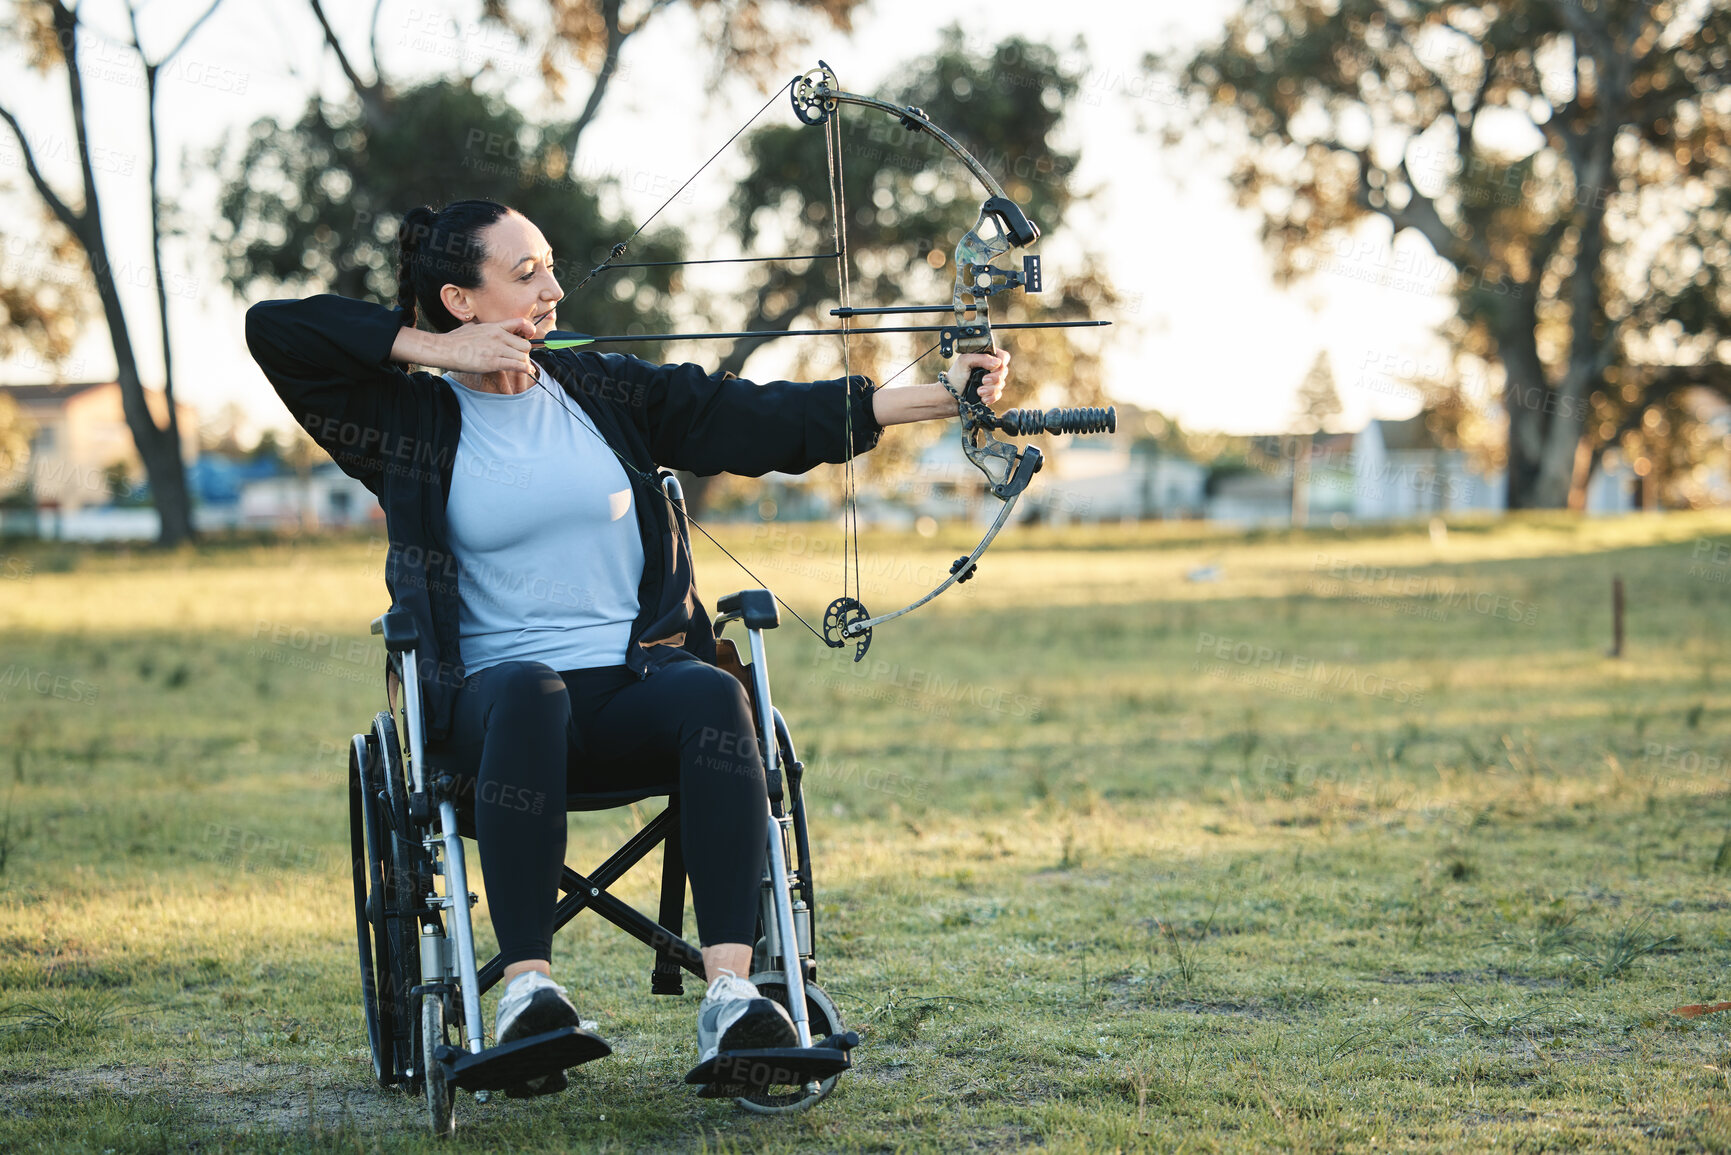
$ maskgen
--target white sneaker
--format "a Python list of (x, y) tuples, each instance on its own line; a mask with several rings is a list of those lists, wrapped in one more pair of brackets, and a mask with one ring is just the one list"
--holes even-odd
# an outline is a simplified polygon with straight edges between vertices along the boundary
[(725, 971), (710, 984), (700, 1005), (698, 1023), (699, 1063), (707, 1061), (723, 1050), (760, 1049), (797, 1046), (797, 1036), (792, 1019), (784, 1007), (762, 995), (754, 984)]
[[(496, 1014), (495, 1044), (504, 1044), (563, 1027), (584, 1027), (583, 1022), (563, 987), (536, 970), (518, 974), (507, 987), (498, 1004)], [(546, 1094), (564, 1090), (569, 1084), (563, 1071), (530, 1080), (511, 1097)]]

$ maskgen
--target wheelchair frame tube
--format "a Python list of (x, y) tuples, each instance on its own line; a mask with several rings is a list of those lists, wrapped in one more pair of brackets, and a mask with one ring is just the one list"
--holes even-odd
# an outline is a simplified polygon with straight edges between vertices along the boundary
[(479, 1053), (483, 1048), (483, 1025), (466, 876), (466, 866), (453, 802), (445, 800), (439, 803), (441, 834), (445, 849), (444, 875), (446, 882), (446, 899), (456, 940), (457, 968), (464, 1013), (464, 1040), (469, 1051)]
[[(784, 818), (778, 817), (766, 799), (769, 815), (767, 847), (777, 932), (790, 1013), (794, 1023), (799, 1047), (808, 1049), (812, 1044), (806, 1001), (797, 929), (794, 923), (784, 844)], [(767, 771), (774, 774), (778, 767), (779, 752), (767, 672), (767, 658), (761, 630), (748, 629), (754, 684), (757, 696), (761, 747)]]
[[(465, 1046), (472, 1054), (483, 1050), (484, 1035), (465, 864), (454, 804), (446, 799), (438, 803), (439, 832), (426, 840), (430, 849), (442, 843), (444, 853), (442, 867), (446, 892), (440, 905), (447, 907), (455, 940), (457, 976), (463, 1009), (463, 1030)], [(425, 791), (423, 747), (423, 707), (419, 681), (418, 650), (406, 650), (402, 673), (413, 791)], [(452, 976), (448, 973), (430, 975), (423, 973), (424, 983), (444, 982)], [(434, 1061), (429, 1053), (424, 1058), (429, 1067)]]
[(404, 706), (408, 722), (408, 737), (410, 749), (411, 790), (418, 792), (424, 790), (423, 769), (422, 700), (419, 683), (418, 650), (412, 649), (405, 652), (401, 675), (404, 691)]

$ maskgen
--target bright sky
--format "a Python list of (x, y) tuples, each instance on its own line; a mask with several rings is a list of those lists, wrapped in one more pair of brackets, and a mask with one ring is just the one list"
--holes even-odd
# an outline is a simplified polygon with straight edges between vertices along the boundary
[[(1082, 151), (1076, 187), (1097, 190), (1091, 202), (1042, 242), (1049, 284), (1060, 278), (1081, 244), (1103, 254), (1126, 305), (1104, 337), (1109, 393), (1175, 415), (1190, 428), (1247, 432), (1286, 429), (1297, 387), (1319, 350), (1329, 352), (1345, 410), (1335, 426), (1353, 430), (1372, 417), (1408, 417), (1418, 406), (1409, 385), (1440, 371), (1443, 355), (1433, 327), (1449, 313), (1445, 280), (1429, 267), (1427, 246), (1407, 238), (1390, 253), (1385, 231), (1369, 230), (1308, 282), (1286, 292), (1273, 288), (1253, 216), (1233, 207), (1223, 178), (1228, 159), (1192, 147), (1166, 152), (1153, 129), (1170, 110), (1167, 90), (1141, 64), (1144, 55), (1216, 33), (1234, 0), (1196, 0), (1183, 6), (1106, 0), (997, 0), (979, 50), (1012, 31), (1068, 50), (1083, 36), (1089, 64), (1082, 95), (1065, 114), (1068, 142)], [(297, 118), (314, 82), (336, 98), (346, 89), (307, 6), (292, 0), (227, 0), (175, 60), (159, 91), (163, 188), (186, 233), (167, 247), (171, 316), (179, 395), (208, 415), (233, 400), (260, 426), (287, 426), (288, 416), (244, 349), (241, 302), (227, 288), (205, 237), (219, 188), (208, 155), (260, 117)], [(706, 68), (665, 65), (707, 57), (694, 19), (676, 7), (626, 47), (624, 82), (616, 83), (576, 157), (579, 171), (625, 173), (617, 207), (635, 222), (649, 213), (762, 103), (764, 95), (743, 81), (711, 91)], [(132, 51), (93, 37), (82, 46), (106, 227), (146, 383), (162, 380), (150, 277), (142, 75)], [(870, 0), (850, 36), (824, 32), (799, 57), (801, 69), (827, 59), (847, 88), (868, 94), (894, 83), (893, 68), (936, 47), (940, 29), (980, 11), (956, 0)], [(509, 42), (472, 25), (479, 4), (386, 2), (380, 23), (380, 50), (387, 76), (403, 80), (474, 65)], [(40, 163), (63, 196), (75, 189), (76, 157), (63, 81), (45, 84), (21, 68), (21, 52), (7, 44), (0, 102), (20, 116)], [(0, 180), (6, 276), (72, 276), (41, 252), (33, 200), (18, 148), (0, 124)], [(731, 185), (713, 168), (664, 214), (700, 245)], [(149, 0), (140, 24), (146, 51), (158, 57), (177, 40), (207, 0)], [(111, 377), (114, 363), (106, 332), (98, 323), (59, 376), (72, 381)], [(369, 4), (337, 0), (326, 5), (353, 60), (364, 68)], [(85, 0), (86, 20), (124, 41), (127, 22), (119, 0)], [(546, 108), (539, 83), (526, 78), (510, 94), (531, 118), (572, 111)], [(49, 367), (17, 358), (0, 367), (0, 381), (55, 380)], [(767, 378), (783, 363), (771, 345), (745, 370)], [(679, 350), (694, 359), (719, 356), (712, 347)], [(770, 113), (792, 122), (784, 99)]]

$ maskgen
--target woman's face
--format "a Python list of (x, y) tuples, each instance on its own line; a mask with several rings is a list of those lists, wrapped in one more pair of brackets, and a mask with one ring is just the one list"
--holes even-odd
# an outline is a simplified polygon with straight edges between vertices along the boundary
[(516, 318), (529, 319), (535, 326), (536, 337), (543, 336), (555, 327), (554, 308), (564, 295), (556, 278), (551, 250), (538, 227), (516, 211), (510, 211), (481, 232), (486, 254), (482, 262), (480, 287), (468, 289), (449, 284), (442, 288), (442, 301), (458, 321), (496, 322)]

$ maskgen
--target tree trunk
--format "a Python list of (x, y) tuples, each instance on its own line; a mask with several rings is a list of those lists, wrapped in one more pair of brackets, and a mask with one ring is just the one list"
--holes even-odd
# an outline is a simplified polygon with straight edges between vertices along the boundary
[[(94, 236), (83, 238), (91, 259), (117, 365), (116, 378), (122, 394), (123, 413), (146, 472), (160, 520), (159, 545), (175, 546), (194, 537), (190, 502), (180, 444), (173, 430), (158, 427), (149, 409), (112, 272), (96, 219), (92, 221)], [(94, 204), (86, 220), (95, 217)]]
[(56, 215), (74, 232), (88, 258), (111, 339), (125, 419), (145, 469), (160, 518), (159, 544), (170, 547), (193, 537), (190, 504), (170, 396), (167, 430), (158, 427), (149, 411), (105, 241), (100, 203), (95, 184), (78, 52), (80, 38), (77, 13), (57, 1), (53, 6), (53, 20), (64, 58), (83, 184), (84, 212), (74, 215), (55, 199)]
[[(1507, 488), (1507, 509), (1560, 508), (1567, 500), (1566, 484), (1560, 495), (1548, 496), (1541, 487), (1541, 468), (1550, 420), (1544, 402), (1551, 392), (1536, 347), (1530, 304), (1504, 315), (1498, 336), (1498, 356), (1505, 370), (1504, 406), (1508, 417)], [(1537, 289), (1521, 286), (1523, 294)]]

